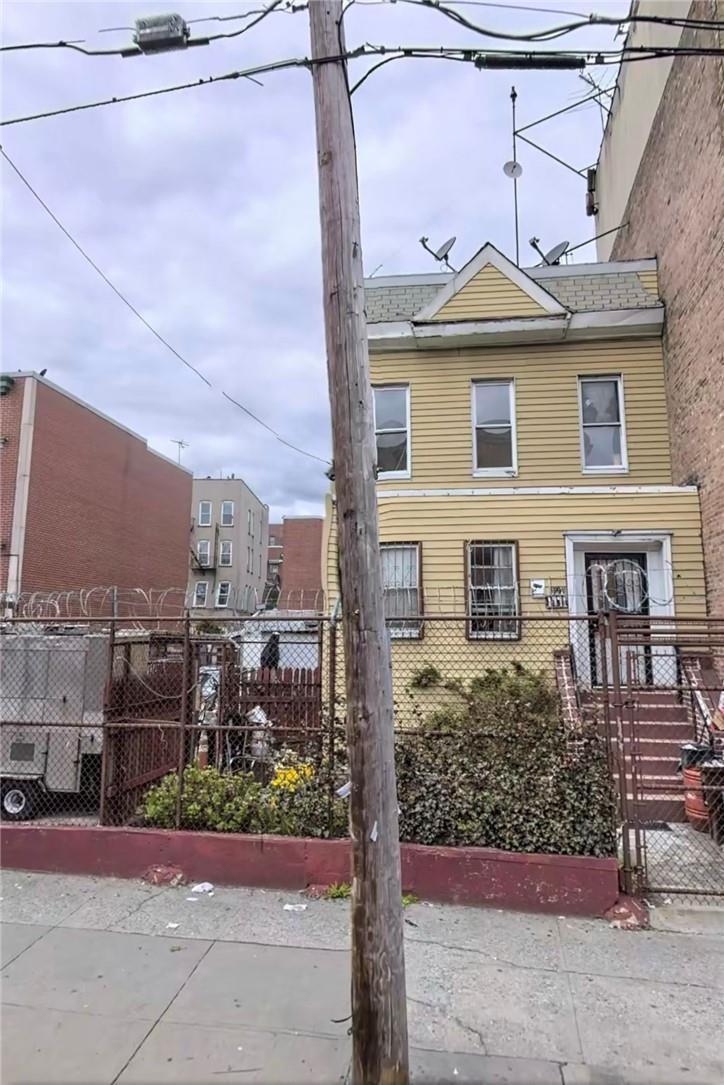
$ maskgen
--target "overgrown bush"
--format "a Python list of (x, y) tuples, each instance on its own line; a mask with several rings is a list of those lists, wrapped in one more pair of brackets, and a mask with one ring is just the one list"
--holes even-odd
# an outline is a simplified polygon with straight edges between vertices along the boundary
[[(401, 840), (425, 844), (476, 845), (506, 850), (601, 856), (616, 854), (615, 803), (603, 742), (592, 728), (585, 729), (572, 741), (562, 722), (556, 693), (545, 677), (517, 664), (508, 669), (487, 670), (468, 684), (441, 679), (449, 704), (418, 715), (420, 726), (395, 736)], [(221, 774), (213, 768), (185, 770), (181, 810), (181, 827), (219, 831), (264, 832), (317, 837), (348, 835), (348, 800), (338, 799), (333, 790), (349, 778), (343, 739), (339, 737), (334, 773), (325, 757), (317, 766), (284, 749), (279, 755), (269, 783), (263, 786), (250, 774)], [(145, 824), (166, 827), (175, 826), (178, 778), (174, 772), (147, 791), (141, 813)]]
[(544, 677), (518, 664), (509, 669), (489, 670), (468, 684), (446, 683), (458, 695), (455, 704), (432, 712), (417, 730), (396, 736), (396, 757), (401, 839), (426, 844), (478, 845), (506, 850), (604, 856), (616, 853), (615, 806), (603, 743), (592, 729), (585, 730), (572, 742), (562, 722), (556, 693)]

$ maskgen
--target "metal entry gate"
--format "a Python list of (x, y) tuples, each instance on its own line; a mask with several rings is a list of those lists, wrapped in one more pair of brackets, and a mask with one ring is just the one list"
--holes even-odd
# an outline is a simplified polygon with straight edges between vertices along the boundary
[[(602, 634), (608, 642), (606, 657), (610, 663), (610, 678), (604, 690), (614, 773), (620, 802), (622, 879), (624, 891), (663, 895), (724, 898), (724, 620), (627, 617), (610, 614), (602, 623)], [(654, 688), (646, 679), (652, 656), (666, 678)]]

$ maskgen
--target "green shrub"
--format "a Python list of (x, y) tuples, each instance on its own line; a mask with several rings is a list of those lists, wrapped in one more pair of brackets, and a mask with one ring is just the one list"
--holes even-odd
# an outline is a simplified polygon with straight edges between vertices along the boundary
[[(274, 786), (274, 776), (268, 786), (263, 786), (249, 773), (220, 773), (217, 769), (186, 766), (181, 802), (181, 828), (223, 832), (262, 832), (314, 837), (343, 836), (347, 835), (348, 815), (346, 802), (334, 795), (326, 772), (296, 773), (296, 786)], [(144, 824), (164, 828), (175, 827), (178, 790), (178, 774), (171, 772), (145, 793), (140, 812)], [(280, 761), (285, 780), (290, 779), (293, 761), (286, 751)]]
[[(449, 704), (417, 715), (419, 727), (395, 736), (401, 840), (432, 845), (476, 845), (512, 851), (604, 856), (616, 854), (615, 800), (602, 740), (590, 726), (572, 741), (560, 717), (557, 694), (545, 677), (517, 664), (508, 669), (487, 670), (466, 685), (456, 680), (440, 682)], [(181, 827), (216, 831), (265, 832), (317, 837), (342, 837), (348, 834), (348, 800), (339, 799), (333, 791), (348, 777), (344, 740), (339, 732), (334, 772), (325, 756), (316, 767), (288, 750), (280, 751), (271, 781), (263, 787), (251, 774), (222, 774), (213, 768), (186, 767), (181, 807)], [(147, 791), (140, 812), (145, 824), (169, 828), (175, 825), (178, 777), (173, 772)]]
[(411, 689), (422, 689), (434, 687), (440, 683), (442, 679), (442, 675), (436, 666), (429, 664), (425, 664), (414, 672), (409, 683)]
[[(201, 769), (192, 765), (185, 768), (181, 808), (181, 828), (227, 832), (249, 832), (268, 831), (268, 813), (265, 806), (262, 786), (249, 774), (223, 774), (214, 768)], [(142, 806), (142, 817), (146, 824), (169, 829), (175, 826), (178, 785), (178, 775), (173, 771), (146, 792)]]
[(509, 669), (488, 670), (465, 686), (461, 683), (445, 683), (459, 695), (455, 704), (431, 712), (418, 730), (396, 736), (396, 757), (401, 839), (417, 843), (488, 846), (505, 850), (603, 856), (616, 854), (615, 802), (602, 739), (588, 728), (572, 743), (562, 722), (556, 694), (544, 677), (518, 664)]

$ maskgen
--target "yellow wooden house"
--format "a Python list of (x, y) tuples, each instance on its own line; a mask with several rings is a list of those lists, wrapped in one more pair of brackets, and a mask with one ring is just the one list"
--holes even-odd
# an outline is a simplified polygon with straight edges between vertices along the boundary
[[(393, 641), (405, 641), (405, 659), (433, 659), (436, 625), (424, 617), (442, 613), (462, 614), (456, 654), (485, 666), (485, 650), (496, 640), (496, 658), (526, 659), (526, 638), (532, 625), (514, 621), (515, 616), (559, 615), (557, 639), (574, 644), (576, 669), (581, 681), (597, 681), (595, 654), (587, 637), (574, 637), (569, 628), (577, 617), (610, 606), (651, 615), (700, 614), (704, 612), (704, 573), (697, 487), (672, 484), (662, 342), (665, 313), (658, 296), (656, 260), (519, 268), (488, 243), (459, 272), (373, 278), (366, 281), (366, 306), (377, 447), (379, 515), (386, 597)], [(326, 591), (333, 602), (337, 591), (333, 495), (327, 505)]]

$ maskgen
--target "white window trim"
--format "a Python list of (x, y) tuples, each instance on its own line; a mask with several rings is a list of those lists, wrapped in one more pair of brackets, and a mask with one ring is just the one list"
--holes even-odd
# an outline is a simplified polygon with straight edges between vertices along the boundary
[[(418, 629), (402, 629), (388, 624), (396, 620), (402, 621), (409, 620), (404, 617), (397, 619), (385, 619), (391, 640), (418, 640), (422, 639), (424, 627), (423, 610), (424, 606), (422, 580), (422, 544), (418, 541), (399, 542), (395, 541), (386, 541), (380, 544), (380, 550), (397, 548), (402, 549), (407, 548), (415, 550), (417, 555), (416, 563), (417, 579), (416, 590), (418, 594), (419, 608), (419, 614), (410, 616), (409, 621), (418, 618)], [(383, 599), (385, 589), (383, 581)]]
[[(479, 538), (465, 541), (465, 569), (466, 583), (467, 639), (471, 641), (486, 640), (521, 640), (521, 621), (517, 622), (518, 629), (512, 632), (508, 631), (473, 632), (472, 624), (476, 616), (472, 614), (472, 608), (470, 604), (471, 594), (471, 549), (472, 545), (483, 546), (510, 546), (513, 551), (513, 564), (515, 598), (517, 615), (521, 610), (519, 570), (519, 543), (514, 540), (508, 540), (482, 539)], [(501, 620), (507, 616), (501, 616)]]
[[(472, 477), (517, 477), (518, 473), (515, 379), (508, 377), (472, 378), (470, 395), (471, 399), (472, 457)], [(477, 468), (477, 457), (476, 430), (477, 429), (475, 387), (482, 384), (508, 384), (509, 398), (511, 436), (512, 466), (500, 468)]]
[[(224, 608), (228, 607), (231, 593), (231, 582), (227, 581), (220, 581), (217, 586), (216, 597), (216, 608)], [(220, 602), (221, 590), (225, 585), (228, 588), (227, 599), (224, 603)]]
[[(211, 545), (210, 540), (200, 540), (197, 542), (196, 551), (197, 561), (200, 566), (205, 567), (210, 567), (211, 563)], [(202, 560), (200, 551), (202, 547), (206, 547), (206, 560)]]
[[(220, 504), (220, 511), (219, 522), (221, 527), (234, 527), (235, 511), (234, 501), (229, 499), (223, 499)], [(231, 520), (225, 523), (224, 516), (224, 505), (231, 505)]]
[[(627, 447), (626, 419), (623, 376), (619, 373), (600, 373), (591, 375), (582, 374), (577, 377), (578, 410), (579, 414), (579, 439), (581, 470), (583, 474), (599, 475), (620, 474), (629, 474), (629, 467)], [(618, 466), (586, 466), (585, 457), (584, 427), (583, 418), (582, 384), (584, 382), (616, 381), (618, 390), (621, 439), (621, 451), (622, 463)]]
[[(198, 527), (210, 527), (213, 519), (213, 503), (205, 498), (199, 501), (197, 524)], [(209, 511), (208, 520), (204, 520), (202, 517), (201, 510), (203, 505), (208, 505)]]
[(373, 416), (375, 439), (375, 453), (377, 446), (377, 435), (376, 410), (374, 391), (383, 389), (396, 390), (404, 390), (406, 397), (406, 422), (407, 444), (407, 469), (403, 471), (378, 471), (377, 480), (396, 479), (410, 479), (412, 475), (412, 463), (411, 454), (412, 450), (411, 433), (410, 388), (409, 383), (374, 383), (373, 388)]
[[(208, 581), (195, 581), (194, 587), (193, 606), (199, 608), (207, 606), (208, 598)], [(197, 596), (198, 588), (203, 586), (204, 592), (203, 602), (197, 602)]]
[[(220, 567), (231, 567), (233, 563), (233, 544), (231, 540), (219, 540), (219, 559), (218, 563)], [(223, 558), (224, 547), (228, 547), (229, 551), (229, 560), (224, 562)]]

